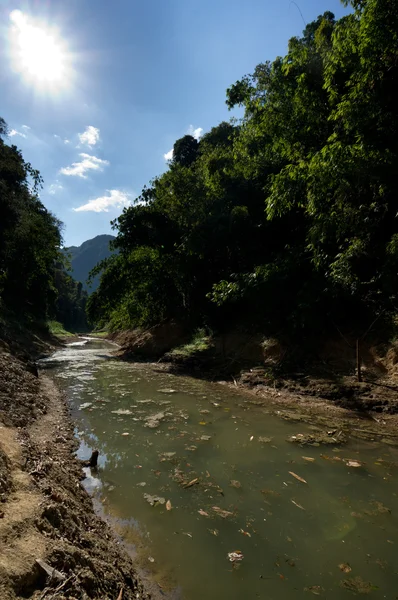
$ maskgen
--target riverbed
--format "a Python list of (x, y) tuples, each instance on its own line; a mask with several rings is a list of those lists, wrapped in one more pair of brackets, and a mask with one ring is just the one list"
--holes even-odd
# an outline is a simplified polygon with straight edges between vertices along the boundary
[(99, 469), (86, 469), (85, 485), (92, 495), (99, 512), (113, 523), (140, 565), (151, 574), (167, 595), (185, 600), (248, 599), (286, 600), (319, 596), (333, 600), (367, 592), (375, 599), (398, 597), (398, 545), (398, 446), (377, 441), (369, 442), (353, 438), (346, 444), (340, 444), (339, 432), (330, 431), (329, 445), (305, 445), (297, 442), (318, 433), (316, 426), (279, 418), (252, 402), (237, 390), (218, 384), (169, 374), (152, 364), (122, 362), (112, 357), (113, 344), (103, 340), (83, 339), (57, 352), (42, 363), (66, 395), (76, 426), (76, 435), (80, 441), (79, 458), (88, 458), (93, 449), (99, 449)]

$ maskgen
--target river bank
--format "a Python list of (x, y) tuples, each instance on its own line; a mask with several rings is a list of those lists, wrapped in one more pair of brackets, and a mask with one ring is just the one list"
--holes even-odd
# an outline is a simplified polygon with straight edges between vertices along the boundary
[(156, 362), (160, 368), (174, 374), (188, 375), (230, 385), (256, 396), (265, 406), (269, 404), (295, 408), (313, 417), (321, 413), (326, 416), (332, 414), (373, 420), (377, 423), (385, 422), (393, 431), (398, 432), (398, 419), (392, 416), (398, 414), (398, 344), (361, 344), (362, 381), (357, 381), (356, 366), (355, 340), (329, 340), (316, 350), (309, 352), (308, 348), (290, 348), (275, 340), (264, 340), (262, 336), (232, 333), (217, 337), (205, 337), (195, 345), (179, 326), (172, 323), (154, 327), (148, 330), (137, 330), (116, 332), (106, 337), (121, 346), (114, 353), (121, 360), (134, 362), (138, 360)]
[[(37, 377), (26, 362), (7, 352), (9, 345), (3, 342), (0, 354), (0, 594), (1, 600), (70, 598), (108, 600), (148, 599), (157, 597), (159, 588), (144, 579), (143, 575), (138, 573), (129, 555), (106, 523), (96, 516), (91, 499), (82, 484), (83, 474), (81, 462), (74, 457), (77, 445), (70, 416), (63, 397), (50, 379), (42, 374)], [(49, 582), (46, 572), (38, 563), (38, 559), (61, 573)], [(30, 352), (20, 346), (18, 353), (26, 359)], [(51, 351), (51, 346), (41, 343), (40, 353)]]

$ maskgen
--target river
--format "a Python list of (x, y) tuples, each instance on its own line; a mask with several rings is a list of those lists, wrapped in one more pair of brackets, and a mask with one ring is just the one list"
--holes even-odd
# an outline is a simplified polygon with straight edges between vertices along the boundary
[[(314, 433), (314, 425), (280, 419), (256, 405), (254, 398), (219, 384), (167, 374), (152, 364), (125, 363), (112, 358), (112, 343), (86, 338), (59, 351), (41, 363), (66, 394), (76, 425), (76, 435), (80, 441), (79, 458), (88, 458), (95, 447), (100, 454), (98, 471), (86, 469), (85, 485), (92, 495), (98, 511), (111, 522), (127, 544), (139, 565), (155, 579), (165, 593), (184, 600), (254, 599), (281, 600), (308, 598), (315, 595), (332, 600), (351, 597), (358, 593), (370, 593), (374, 599), (398, 598), (398, 447), (376, 441), (369, 443), (355, 438), (345, 445), (305, 446), (287, 441), (291, 435)], [(227, 555), (236, 551), (234, 563)]]

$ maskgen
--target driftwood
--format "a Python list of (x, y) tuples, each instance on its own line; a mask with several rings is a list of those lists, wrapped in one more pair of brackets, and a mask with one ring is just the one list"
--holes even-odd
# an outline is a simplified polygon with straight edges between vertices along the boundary
[(91, 467), (97, 467), (99, 453), (98, 450), (94, 450), (92, 453), (91, 457), (89, 460), (85, 461), (83, 461), (84, 466)]
[(60, 572), (41, 559), (36, 559), (36, 563), (45, 571), (50, 578), (50, 579), (54, 579), (58, 581), (64, 581), (65, 579), (65, 575)]

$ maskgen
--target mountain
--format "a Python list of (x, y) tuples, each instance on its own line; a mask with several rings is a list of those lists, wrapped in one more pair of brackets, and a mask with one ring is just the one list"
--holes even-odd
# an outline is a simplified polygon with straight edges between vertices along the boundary
[(116, 238), (111, 235), (103, 234), (86, 241), (79, 246), (73, 246), (65, 248), (64, 251), (69, 255), (72, 268), (70, 273), (75, 280), (82, 282), (83, 288), (90, 292), (95, 291), (99, 284), (99, 278), (97, 275), (90, 286), (87, 285), (87, 279), (91, 270), (95, 267), (98, 262), (110, 256), (112, 252), (109, 248), (109, 242)]

